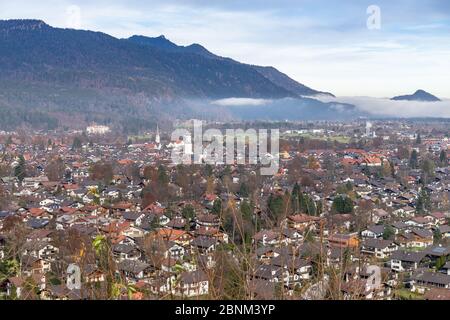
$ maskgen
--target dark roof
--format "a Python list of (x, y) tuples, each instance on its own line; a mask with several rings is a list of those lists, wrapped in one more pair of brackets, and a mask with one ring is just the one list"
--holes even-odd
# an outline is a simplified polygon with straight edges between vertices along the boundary
[(299, 248), (298, 248), (295, 246), (283, 246), (281, 247), (275, 248), (274, 252), (275, 252), (280, 255), (289, 256), (297, 256), (299, 252)]
[(419, 229), (415, 228), (417, 229), (413, 229), (410, 231), (422, 238), (428, 238), (433, 237), (433, 233), (429, 230)]
[(151, 265), (148, 264), (140, 261), (128, 260), (124, 260), (118, 264), (118, 269), (121, 271), (130, 272), (136, 274), (137, 274), (143, 271)]
[(74, 225), (70, 228), (76, 230), (82, 234), (89, 235), (87, 236), (92, 236), (99, 232), (98, 231), (96, 227), (87, 225)]
[(296, 257), (291, 256), (279, 255), (271, 260), (271, 263), (275, 266), (287, 267), (289, 269), (297, 269), (306, 266), (311, 265), (306, 260)]
[(437, 272), (424, 271), (420, 271), (415, 273), (412, 277), (413, 280), (427, 282), (425, 283), (435, 284), (446, 285), (446, 286), (450, 285), (450, 275), (445, 274)]
[(270, 265), (260, 265), (256, 270), (254, 273), (254, 277), (257, 278), (269, 280), (273, 279), (273, 277), (275, 277), (279, 276), (282, 272), (282, 268), (278, 266)]
[(403, 250), (399, 250), (392, 253), (391, 259), (404, 261), (407, 262), (414, 262), (418, 263), (426, 256), (426, 252), (408, 252)]
[(153, 229), (152, 224), (153, 220), (156, 218), (156, 215), (152, 213), (146, 213), (142, 220), (140, 227), (141, 228), (148, 231)]
[(384, 227), (385, 229), (384, 225), (371, 225), (373, 226), (369, 226), (367, 229), (372, 232), (376, 234), (382, 234), (384, 231)]
[(378, 239), (368, 238), (370, 239), (365, 239), (363, 242), (363, 246), (373, 248), (379, 249), (383, 249), (391, 245), (394, 242), (391, 240)]
[(7, 217), (13, 215), (13, 213), (6, 211), (0, 211), (0, 219), (6, 218)]
[(39, 230), (35, 230), (30, 234), (28, 235), (27, 239), (34, 240), (38, 240), (40, 239), (49, 237), (53, 232), (54, 231), (42, 229), (37, 229)]
[(349, 248), (341, 247), (330, 247), (330, 258), (332, 259), (336, 259), (341, 260), (341, 258), (343, 258), (347, 255), (354, 255), (355, 252)]
[(208, 280), (207, 276), (204, 272), (200, 270), (195, 270), (197, 271), (189, 272), (184, 272), (180, 274), (180, 282), (184, 284), (191, 284)]
[(85, 264), (83, 268), (83, 273), (86, 275), (90, 275), (94, 273), (95, 272), (100, 270), (97, 266), (96, 264)]
[(27, 223), (31, 228), (36, 229), (44, 228), (49, 222), (49, 220), (45, 219), (30, 219)]
[[(299, 252), (302, 257), (311, 257), (315, 255), (320, 254), (321, 250), (320, 243), (308, 242), (306, 242), (301, 245), (299, 249)], [(323, 252), (327, 251), (326, 250), (326, 246), (323, 246), (322, 249)]]
[(118, 244), (113, 247), (113, 251), (117, 253), (125, 253), (127, 254), (137, 249), (135, 246), (128, 244)]
[(220, 218), (216, 215), (212, 214), (202, 214), (197, 216), (197, 221), (201, 223), (201, 222), (208, 223), (218, 223), (220, 222)]
[(217, 239), (215, 238), (204, 236), (198, 236), (200, 237), (196, 237), (191, 243), (192, 245), (197, 247), (208, 248), (216, 244), (217, 243)]
[(51, 244), (45, 241), (28, 241), (23, 245), (23, 249), (26, 250), (34, 251), (35, 250), (39, 251), (40, 250)]
[(33, 264), (41, 259), (37, 257), (28, 255), (23, 255), (21, 258), (23, 267), (27, 268), (28, 267), (32, 267)]
[(57, 298), (62, 299), (66, 298), (70, 300), (77, 300), (88, 299), (88, 290), (81, 290), (79, 289), (69, 290), (65, 284), (62, 284), (58, 285), (48, 285), (45, 290), (47, 291), (53, 296)]
[(428, 247), (425, 251), (427, 255), (440, 257), (450, 255), (450, 246), (445, 247), (439, 246), (430, 246), (432, 247)]
[(183, 218), (179, 217), (175, 217), (177, 218), (173, 218), (166, 226), (166, 227), (173, 228), (181, 229), (185, 227), (187, 222), (187, 220)]
[(255, 278), (250, 280), (248, 285), (249, 287), (249, 291), (253, 293), (254, 294), (256, 299), (268, 300), (276, 298), (275, 297), (275, 283), (262, 279)]
[(267, 253), (275, 251), (274, 250), (274, 248), (267, 246), (260, 246), (262, 247), (258, 247), (255, 251), (256, 255), (259, 256), (263, 255)]
[(124, 212), (123, 215), (122, 215), (125, 220), (134, 221), (136, 221), (139, 217), (143, 215), (143, 213), (137, 212)]
[(261, 230), (252, 237), (257, 241), (259, 241), (265, 239), (268, 241), (269, 241), (280, 238), (281, 234), (272, 230)]
[(443, 225), (439, 226), (439, 232), (442, 233), (446, 233), (450, 232), (450, 226), (448, 225)]

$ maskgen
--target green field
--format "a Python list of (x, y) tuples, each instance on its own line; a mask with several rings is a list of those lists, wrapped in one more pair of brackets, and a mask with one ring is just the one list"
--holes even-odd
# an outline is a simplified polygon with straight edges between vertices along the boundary
[(133, 136), (128, 136), (128, 140), (130, 140), (134, 142), (137, 141), (145, 141), (153, 139), (153, 136), (149, 135), (131, 135)]
[(344, 136), (331, 136), (317, 135), (306, 133), (302, 134), (293, 133), (289, 134), (281, 134), (281, 138), (301, 138), (318, 140), (325, 141), (329, 141), (333, 142), (335, 141), (339, 143), (349, 143), (351, 139), (350, 137)]

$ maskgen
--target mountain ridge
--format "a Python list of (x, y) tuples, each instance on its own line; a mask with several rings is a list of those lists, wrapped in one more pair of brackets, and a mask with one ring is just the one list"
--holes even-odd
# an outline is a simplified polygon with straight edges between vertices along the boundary
[[(41, 20), (0, 20), (0, 91), (0, 129), (26, 124), (37, 126), (41, 124), (53, 129), (57, 123), (65, 126), (81, 128), (87, 123), (93, 122), (116, 125), (137, 130), (160, 118), (173, 119), (174, 115), (181, 117), (189, 117), (193, 114), (186, 103), (186, 99), (202, 99), (211, 100), (227, 98), (279, 99), (290, 98), (301, 100), (303, 96), (322, 92), (304, 86), (273, 68), (253, 66), (215, 55), (199, 44), (193, 44), (185, 47), (179, 46), (162, 36), (155, 38), (141, 36), (119, 39), (102, 32), (57, 28), (52, 27)], [(323, 106), (321, 102), (315, 100), (310, 106)], [(150, 40), (153, 45), (142, 45)], [(203, 112), (207, 114), (214, 112), (208, 109)]]
[[(0, 24), (0, 47), (4, 53), (0, 62), (7, 76), (16, 75), (45, 82), (47, 76), (50, 82), (70, 81), (77, 86), (86, 87), (86, 82), (90, 85), (131, 90), (135, 92), (150, 88), (155, 90), (151, 94), (158, 97), (166, 95), (220, 98), (234, 96), (261, 98), (282, 98), (296, 95), (271, 82), (252, 69), (242, 64), (231, 63), (227, 60), (219, 62), (196, 54), (192, 55), (162, 52), (154, 48), (118, 39), (104, 33), (81, 30), (54, 28), (36, 20), (9, 20)], [(67, 79), (67, 75), (72, 79)]]
[[(243, 64), (230, 58), (218, 56), (212, 53), (201, 45), (196, 43), (186, 46), (179, 46), (169, 40), (163, 35), (156, 37), (149, 37), (138, 35), (134, 35), (126, 39), (133, 42), (148, 46), (152, 46), (164, 50), (198, 54), (208, 58), (229, 61), (234, 63)], [(272, 66), (260, 66), (248, 64), (244, 64), (259, 72), (259, 73), (272, 82), (300, 96), (328, 95), (329, 96), (335, 97), (333, 94), (326, 92), (315, 90), (300, 83), (281, 72)]]
[(394, 97), (390, 100), (399, 101), (418, 101), (433, 102), (442, 101), (439, 98), (425, 91), (426, 90), (418, 89), (414, 94), (410, 95), (403, 95)]

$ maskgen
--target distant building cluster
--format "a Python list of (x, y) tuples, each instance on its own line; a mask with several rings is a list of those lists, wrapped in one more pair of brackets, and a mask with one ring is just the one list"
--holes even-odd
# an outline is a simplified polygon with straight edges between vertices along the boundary
[(109, 127), (108, 126), (100, 125), (92, 125), (86, 128), (86, 132), (91, 135), (103, 135), (108, 133), (111, 131)]

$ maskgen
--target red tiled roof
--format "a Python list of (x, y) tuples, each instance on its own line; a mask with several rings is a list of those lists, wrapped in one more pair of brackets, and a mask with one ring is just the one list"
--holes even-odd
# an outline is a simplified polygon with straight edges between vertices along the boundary
[(214, 201), (217, 197), (217, 195), (213, 194), (205, 194), (204, 199), (208, 201)]
[(36, 217), (36, 216), (40, 216), (45, 213), (45, 210), (40, 208), (31, 208), (28, 210), (30, 213), (30, 214)]

